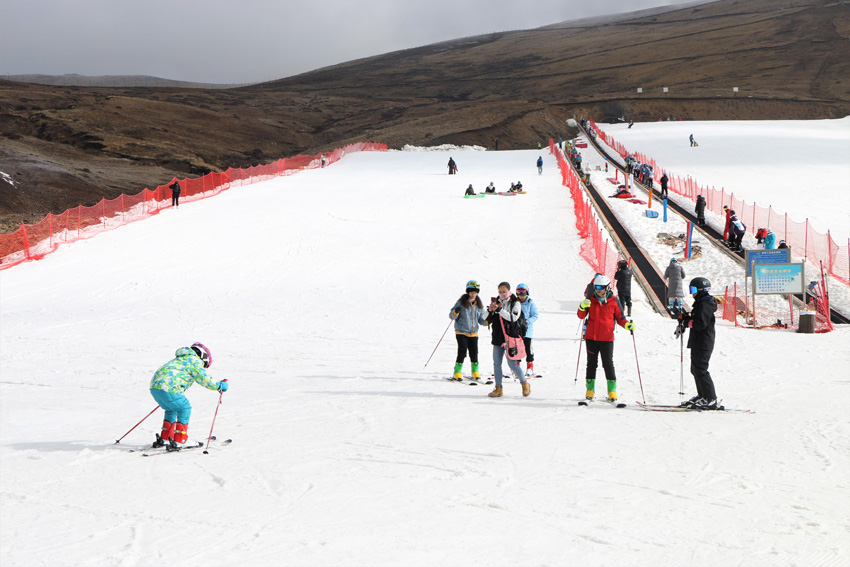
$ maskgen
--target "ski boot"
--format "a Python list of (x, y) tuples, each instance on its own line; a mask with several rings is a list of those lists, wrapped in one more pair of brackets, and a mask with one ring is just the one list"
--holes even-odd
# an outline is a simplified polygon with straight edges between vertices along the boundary
[(586, 397), (585, 395), (586, 400), (590, 401), (593, 400), (594, 394), (595, 393), (594, 390), (590, 389), (589, 388), (586, 392)]
[(617, 399), (616, 384), (616, 380), (607, 380), (608, 398), (608, 402), (616, 403)]
[(473, 362), (471, 363), (472, 369), (472, 379), (477, 381), (481, 379), (479, 368), (479, 363), (477, 362)]
[(697, 401), (701, 399), (699, 395), (696, 395), (688, 400), (681, 403), (680, 407), (688, 408), (693, 408)]
[(591, 379), (586, 380), (586, 387), (587, 389), (585, 399), (592, 402), (595, 392), (595, 380)]
[(159, 448), (164, 446), (173, 438), (176, 425), (177, 424), (164, 420), (162, 426), (161, 433), (156, 435), (156, 441), (152, 444), (152, 448)]
[(176, 443), (183, 444), (188, 440), (188, 432), (187, 434), (188, 424), (177, 422), (175, 425), (175, 431), (173, 439)]
[(497, 385), (492, 392), (490, 392), (487, 396), (493, 398), (502, 397), (503, 393), (503, 391), (502, 386)]
[(527, 366), (525, 374), (526, 377), (530, 377), (534, 375), (534, 367), (533, 362), (527, 362)]
[(717, 399), (708, 400), (704, 398), (699, 398), (695, 403), (693, 407), (700, 410), (717, 410), (722, 408), (722, 406), (718, 406)]
[(608, 401), (613, 403), (617, 403), (618, 397), (616, 391), (609, 391), (608, 396)]
[(462, 373), (462, 369), (463, 363), (461, 362), (459, 363), (455, 363), (454, 370), (453, 379), (459, 381), (463, 379)]

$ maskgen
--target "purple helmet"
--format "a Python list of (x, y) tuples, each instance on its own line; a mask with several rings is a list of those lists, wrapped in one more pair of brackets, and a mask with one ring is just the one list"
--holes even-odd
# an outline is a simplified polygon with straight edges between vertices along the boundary
[(212, 363), (212, 356), (210, 350), (206, 346), (199, 342), (195, 342), (191, 347), (198, 356), (202, 361), (205, 368), (209, 368)]

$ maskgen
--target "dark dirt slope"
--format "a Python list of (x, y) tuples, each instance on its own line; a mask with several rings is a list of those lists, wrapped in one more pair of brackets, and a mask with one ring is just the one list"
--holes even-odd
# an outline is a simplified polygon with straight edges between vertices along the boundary
[(405, 144), (471, 143), (491, 146), (496, 137), (505, 149), (528, 146), (551, 135), (567, 134), (563, 119), (578, 114), (601, 120), (622, 116), (646, 121), (672, 116), (688, 119), (760, 119), (841, 117), (850, 113), (850, 10), (828, 0), (723, 0), (698, 6), (554, 25), (539, 29), (472, 37), (354, 61), (281, 80), (239, 89), (214, 90), (54, 87), (0, 81), (0, 170), (11, 175), (17, 186), (0, 181), (0, 221), (8, 226), (69, 207), (164, 183), (171, 178), (263, 162), (299, 153), (312, 153), (359, 140), (379, 140), (396, 147)]

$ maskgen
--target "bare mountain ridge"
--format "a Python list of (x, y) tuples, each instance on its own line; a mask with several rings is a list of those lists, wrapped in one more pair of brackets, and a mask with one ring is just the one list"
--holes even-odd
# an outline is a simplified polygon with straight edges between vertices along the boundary
[(360, 140), (379, 140), (398, 148), (404, 144), (474, 143), (491, 147), (497, 137), (503, 149), (527, 147), (551, 136), (568, 134), (563, 120), (577, 114), (602, 120), (622, 116), (642, 121), (675, 117), (687, 119), (733, 119), (834, 118), (850, 114), (850, 9), (824, 0), (723, 0), (716, 2), (592, 21), (567, 22), (536, 29), (465, 38), (345, 63), (276, 81), (237, 89), (117, 88), (52, 87), (0, 81), (0, 168), (18, 183), (12, 187), (0, 178), (0, 212), (10, 226), (70, 207), (164, 183), (172, 178), (258, 163), (300, 153), (313, 153)]

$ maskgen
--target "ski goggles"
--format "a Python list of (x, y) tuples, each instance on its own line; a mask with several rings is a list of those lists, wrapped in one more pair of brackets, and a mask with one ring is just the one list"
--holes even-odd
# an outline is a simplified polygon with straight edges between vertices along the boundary
[(525, 288), (517, 288), (516, 292), (518, 296), (519, 295), (526, 295), (528, 294), (528, 290)]
[(689, 290), (690, 294), (694, 295), (694, 294), (698, 293), (699, 289), (695, 286), (689, 286)]
[(594, 285), (594, 287), (597, 291), (606, 289), (609, 287), (606, 285)]

